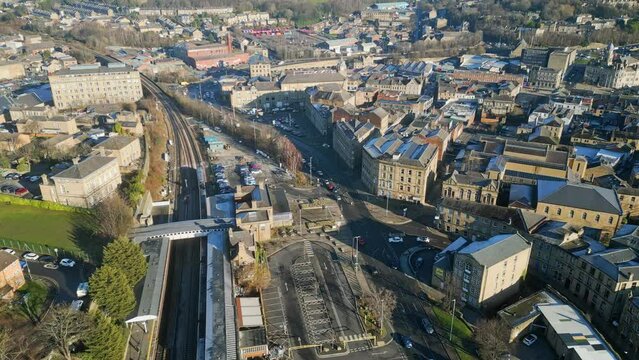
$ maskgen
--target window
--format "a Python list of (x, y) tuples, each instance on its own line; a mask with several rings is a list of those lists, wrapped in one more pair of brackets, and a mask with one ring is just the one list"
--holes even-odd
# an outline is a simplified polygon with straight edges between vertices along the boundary
[(600, 218), (600, 216), (598, 213), (595, 217), (595, 221), (598, 222), (599, 222)]
[(587, 218), (587, 213), (585, 212), (583, 213), (582, 214), (582, 220), (586, 220)]
[(574, 216), (574, 210), (571, 209), (569, 212), (570, 219), (571, 218), (575, 217)]
[(561, 208), (557, 208), (557, 212), (556, 210), (557, 215), (561, 215), (562, 212)]
[(613, 218), (611, 215), (608, 220), (608, 224), (613, 224)]
[(549, 208), (547, 205), (544, 209), (544, 213), (548, 214), (549, 212)]

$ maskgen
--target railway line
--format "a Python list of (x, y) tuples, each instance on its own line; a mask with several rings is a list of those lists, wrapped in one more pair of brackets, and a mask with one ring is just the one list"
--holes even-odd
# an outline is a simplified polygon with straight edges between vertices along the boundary
[[(155, 359), (182, 360), (198, 359), (198, 349), (199, 339), (204, 335), (204, 315), (202, 291), (205, 287), (201, 273), (206, 263), (203, 250), (203, 239), (192, 239), (184, 241), (173, 242), (169, 250), (169, 264), (166, 285), (162, 295), (158, 335), (156, 339), (152, 339)], [(200, 219), (204, 213), (199, 181), (206, 179), (204, 158), (194, 131), (183, 116), (175, 103), (161, 87), (144, 75), (140, 73), (143, 89), (161, 104), (165, 112), (169, 139), (173, 141), (173, 145), (168, 149), (170, 156), (169, 162), (171, 165), (168, 178), (170, 197), (173, 201), (173, 213), (168, 221), (176, 221)], [(98, 57), (107, 62), (121, 62), (116, 58), (90, 50)]]

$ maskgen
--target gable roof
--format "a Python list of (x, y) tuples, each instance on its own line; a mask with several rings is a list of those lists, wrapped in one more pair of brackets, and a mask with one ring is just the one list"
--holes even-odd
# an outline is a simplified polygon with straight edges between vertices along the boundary
[(622, 214), (621, 206), (614, 190), (586, 184), (569, 183), (565, 181), (545, 180), (538, 180), (537, 185), (537, 198), (539, 202), (601, 212), (612, 214)]
[(53, 176), (52, 178), (59, 178), (82, 179), (87, 177), (96, 171), (112, 162), (117, 162), (117, 158), (112, 157), (96, 156), (92, 156), (68, 168)]
[(489, 267), (525, 250), (530, 249), (531, 245), (525, 238), (518, 234), (501, 234), (484, 241), (475, 241), (470, 243), (459, 251), (460, 254), (465, 254), (470, 256), (474, 259), (482, 266)]

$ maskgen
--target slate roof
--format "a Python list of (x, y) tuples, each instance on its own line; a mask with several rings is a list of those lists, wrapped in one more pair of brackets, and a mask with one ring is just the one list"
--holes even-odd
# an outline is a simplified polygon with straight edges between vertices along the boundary
[(414, 166), (427, 166), (437, 154), (437, 146), (430, 144), (422, 144), (414, 141), (415, 137), (403, 138), (398, 134), (393, 132), (380, 137), (373, 138), (366, 143), (364, 150), (374, 159), (397, 162), (402, 164)]
[(458, 252), (461, 254), (465, 254), (470, 256), (480, 264), (486, 267), (489, 267), (525, 250), (530, 248), (531, 244), (519, 234), (501, 234), (484, 241), (475, 241), (470, 243)]
[(96, 148), (104, 148), (108, 150), (119, 150), (124, 148), (136, 140), (137, 138), (130, 136), (115, 136), (107, 139), (97, 145), (96, 144)]
[(3, 251), (0, 251), (0, 271), (4, 271), (4, 269), (10, 265), (18, 259), (15, 255), (12, 255)]
[(92, 156), (68, 168), (53, 176), (53, 178), (83, 179), (112, 162), (117, 162), (117, 159), (112, 157), (96, 156)]
[(618, 249), (608, 249), (604, 251), (588, 255), (583, 256), (583, 260), (584, 260), (603, 272), (615, 281), (625, 282), (629, 280), (630, 276), (636, 279), (639, 275), (639, 260), (635, 251), (629, 248), (620, 248)]
[(601, 212), (612, 214), (622, 214), (621, 206), (614, 190), (586, 184), (569, 183), (565, 181), (539, 180), (537, 183), (537, 198), (539, 202)]
[(287, 74), (281, 81), (282, 84), (305, 83), (319, 83), (336, 82), (345, 81), (346, 79), (342, 74), (334, 72), (323, 72), (321, 73), (316, 73), (306, 74), (302, 73), (298, 74)]

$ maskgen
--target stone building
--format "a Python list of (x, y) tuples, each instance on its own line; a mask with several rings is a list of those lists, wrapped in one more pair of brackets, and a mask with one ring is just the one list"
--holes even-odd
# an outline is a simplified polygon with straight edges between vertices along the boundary
[(25, 280), (21, 265), (20, 266), (19, 258), (14, 255), (9, 254), (3, 251), (0, 251), (0, 300), (9, 300), (13, 298), (16, 291), (25, 284)]
[(460, 173), (456, 169), (448, 178), (443, 181), (442, 190), (442, 197), (477, 202), (484, 204), (494, 205), (496, 204), (499, 188), (499, 181), (495, 180), (489, 179), (487, 175), (475, 172)]
[(333, 131), (333, 149), (350, 170), (357, 170), (361, 169), (362, 148), (363, 144), (371, 138), (376, 132), (375, 126), (369, 122), (363, 122), (356, 120), (336, 122)]
[(94, 148), (100, 152), (104, 149), (105, 156), (116, 157), (121, 168), (127, 168), (133, 165), (141, 158), (142, 152), (139, 138), (129, 136), (115, 136), (109, 138), (95, 146)]

